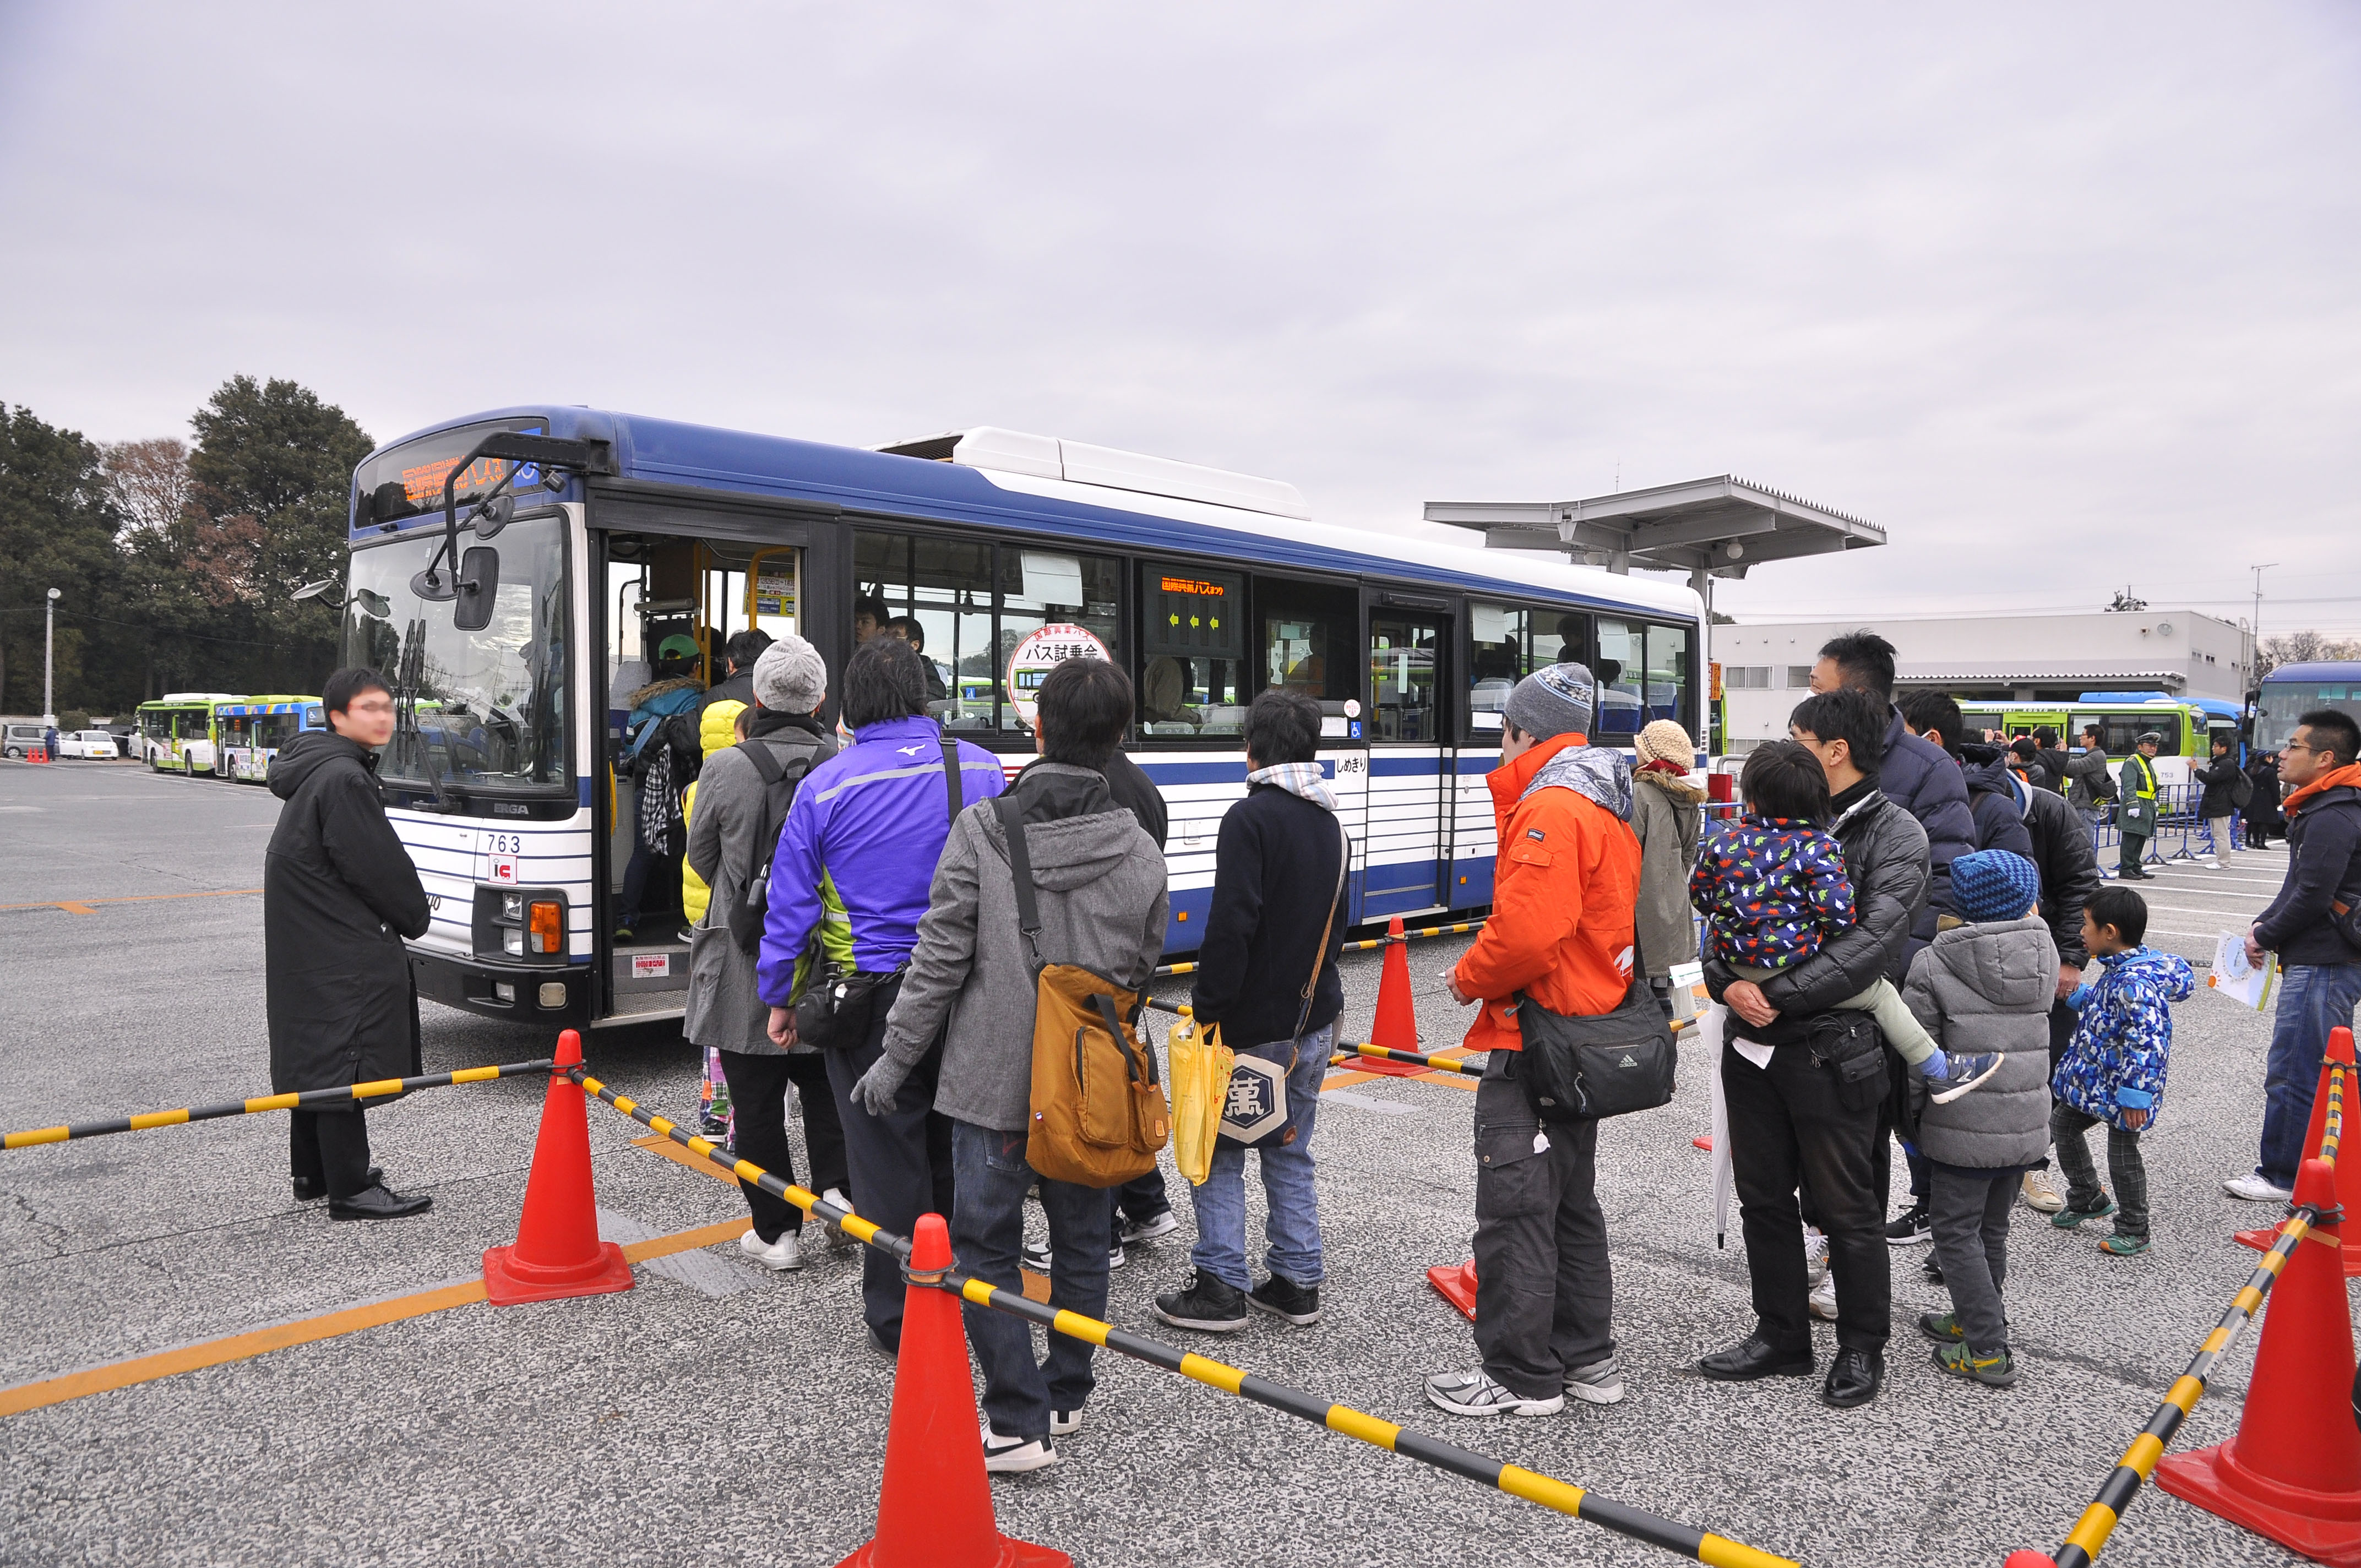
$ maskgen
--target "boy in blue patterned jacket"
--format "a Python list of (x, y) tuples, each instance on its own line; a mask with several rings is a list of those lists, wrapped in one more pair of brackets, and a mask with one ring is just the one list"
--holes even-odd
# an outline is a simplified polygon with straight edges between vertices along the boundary
[[(2099, 1245), (2109, 1255), (2132, 1256), (2149, 1248), (2149, 1215), (2140, 1138), (2160, 1108), (2171, 1040), (2170, 1003), (2187, 1000), (2193, 992), (2193, 972), (2185, 959), (2144, 946), (2147, 908), (2136, 891), (2110, 884), (2090, 897), (2083, 913), (2083, 940), (2102, 972), (2094, 983), (2081, 985), (2068, 1000), (2079, 1015), (2078, 1026), (2053, 1080), (2052, 1138), (2070, 1189), (2065, 1206), (2050, 1222), (2063, 1230), (2114, 1213), (2116, 1229)], [(2118, 1201), (2111, 1201), (2099, 1181), (2084, 1136), (2089, 1127), (2108, 1125), (2108, 1162)]]
[[(1748, 812), (1734, 822), (1712, 829), (1703, 842), (1690, 884), (1692, 904), (1707, 919), (1705, 954), (1719, 953), (1740, 978), (1759, 981), (1816, 953), (1824, 940), (1855, 923), (1852, 894), (1839, 844), (1820, 827), (1831, 813), (1826, 773), (1811, 751), (1795, 740), (1773, 740), (1751, 752), (1740, 778)], [(1891, 981), (1883, 979), (1836, 1006), (1872, 1013), (1885, 1039), (1924, 1077), (1934, 1102), (1949, 1104), (1990, 1078), (2003, 1065), (2001, 1054), (1947, 1055), (1914, 1016)]]

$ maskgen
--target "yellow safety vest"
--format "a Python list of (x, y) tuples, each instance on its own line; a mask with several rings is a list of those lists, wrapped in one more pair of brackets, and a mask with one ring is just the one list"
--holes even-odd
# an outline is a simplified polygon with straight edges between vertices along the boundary
[(2158, 785), (2152, 765), (2143, 753), (2135, 751), (2127, 760), (2138, 763), (2144, 784), (2134, 791), (2136, 798), (2152, 801), (2156, 798)]

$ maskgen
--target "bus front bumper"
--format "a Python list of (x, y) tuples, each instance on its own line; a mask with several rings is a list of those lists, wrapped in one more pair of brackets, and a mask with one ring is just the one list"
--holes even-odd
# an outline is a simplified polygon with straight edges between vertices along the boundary
[(521, 966), (413, 948), (408, 952), (417, 992), (422, 997), (484, 1016), (580, 1027), (588, 1021), (589, 966)]

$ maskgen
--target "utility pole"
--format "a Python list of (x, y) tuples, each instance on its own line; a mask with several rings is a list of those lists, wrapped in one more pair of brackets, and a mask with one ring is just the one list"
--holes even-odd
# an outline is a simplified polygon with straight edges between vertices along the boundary
[(54, 616), (56, 603), (61, 596), (59, 588), (51, 587), (47, 590), (47, 603), (45, 612), (45, 655), (43, 723), (45, 728), (54, 728), (53, 679)]
[(2261, 656), (2260, 647), (2262, 637), (2259, 616), (2259, 606), (2261, 596), (2261, 572), (2276, 567), (2278, 563), (2252, 564), (2250, 569), (2254, 574), (2253, 599), (2254, 607), (2252, 632), (2254, 646), (2248, 663), (2249, 685), (2259, 685), (2258, 667)]

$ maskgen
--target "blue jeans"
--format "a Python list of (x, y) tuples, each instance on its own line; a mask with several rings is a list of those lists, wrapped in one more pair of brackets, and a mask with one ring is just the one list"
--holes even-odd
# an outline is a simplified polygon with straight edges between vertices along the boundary
[(1290, 1144), (1267, 1146), (1252, 1151), (1233, 1146), (1216, 1145), (1207, 1182), (1192, 1190), (1198, 1240), (1190, 1255), (1192, 1265), (1244, 1292), (1253, 1286), (1246, 1249), (1245, 1159), (1249, 1151), (1258, 1156), (1267, 1201), (1268, 1270), (1302, 1287), (1316, 1287), (1323, 1278), (1318, 1221), (1314, 1161), (1309, 1148), (1334, 1035), (1334, 1022), (1301, 1036), (1295, 1065), (1287, 1079), (1287, 1102), (1297, 1135)]
[[(950, 1229), (957, 1267), (991, 1284), (1022, 1293), (1018, 1255), (1023, 1238), (1025, 1196), (1038, 1176), (1027, 1162), (1027, 1138), (1023, 1132), (999, 1132), (956, 1120), (951, 1124), (955, 1199)], [(968, 1338), (984, 1376), (983, 1409), (993, 1430), (1004, 1436), (1047, 1438), (1051, 1410), (1079, 1411), (1094, 1387), (1092, 1344), (1050, 1332), (1046, 1366), (1034, 1360), (1032, 1328), (1026, 1321), (991, 1308), (961, 1303)], [(1056, 1308), (1103, 1320), (1106, 1310), (1111, 1206), (1104, 1190), (1041, 1178), (1041, 1203), (1049, 1222), (1052, 1253), (1049, 1303)]]
[(2292, 966), (2282, 970), (2267, 1067), (2265, 1113), (2257, 1173), (2278, 1187), (2291, 1190), (2304, 1149), (2322, 1060), (2332, 1027), (2354, 1025), (2356, 1005), (2361, 1005), (2361, 962), (2341, 964)]

